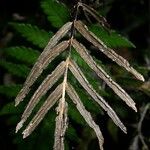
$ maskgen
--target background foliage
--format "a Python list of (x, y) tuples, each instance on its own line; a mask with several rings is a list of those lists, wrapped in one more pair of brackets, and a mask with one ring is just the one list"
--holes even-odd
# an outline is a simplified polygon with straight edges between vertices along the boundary
[[(53, 141), (55, 117), (54, 109), (52, 109), (43, 121), (31, 136), (23, 141), (21, 133), (15, 135), (15, 127), (28, 100), (28, 98), (17, 108), (14, 107), (14, 101), (15, 97), (28, 74), (32, 66), (49, 39), (57, 30), (61, 26), (70, 19), (70, 13), (69, 9), (74, 4), (66, 0), (64, 1), (66, 5), (61, 5), (52, 0), (44, 0), (41, 4), (41, 0), (17, 1), (2, 0), (0, 3), (0, 38), (0, 76), (1, 74), (0, 87), (0, 146), (2, 150), (8, 150), (13, 148), (19, 150), (28, 149), (46, 150), (53, 146)], [(111, 26), (111, 28), (116, 30), (109, 33), (102, 28), (97, 26), (92, 19), (93, 24), (89, 23), (90, 30), (97, 34), (110, 47), (115, 48), (117, 52), (130, 61), (133, 66), (143, 74), (147, 82), (143, 83), (139, 82), (126, 72), (102, 55), (96, 51), (92, 52), (96, 60), (100, 63), (99, 59), (102, 60), (106, 67), (107, 72), (111, 73), (116, 81), (124, 88), (125, 88), (137, 104), (138, 109), (138, 113), (135, 113), (120, 102), (118, 97), (109, 89), (105, 87), (105, 83), (101, 82), (98, 83), (91, 79), (91, 72), (88, 67), (86, 74), (95, 88), (100, 87), (99, 91), (109, 102), (120, 116), (120, 117), (127, 127), (128, 131), (128, 135), (124, 135), (112, 122), (94, 103), (86, 103), (87, 95), (83, 93), (81, 88), (77, 86), (78, 89), (81, 94), (83, 101), (87, 108), (93, 115), (96, 121), (100, 126), (105, 138), (105, 149), (126, 149), (139, 150), (134, 146), (134, 143), (137, 147), (137, 138), (139, 134), (139, 125), (141, 118), (149, 103), (150, 97), (150, 83), (149, 79), (150, 73), (150, 58), (148, 30), (148, 1), (140, 0), (139, 1), (133, 0), (122, 1), (120, 0), (113, 0), (103, 1), (102, 7), (97, 1), (93, 2), (89, 0), (87, 3), (95, 8), (101, 14), (107, 17), (107, 19)], [(97, 141), (90, 128), (86, 124), (75, 108), (71, 105), (69, 109), (70, 125), (67, 131), (66, 142), (66, 149), (98, 149)], [(150, 124), (150, 112), (148, 108), (142, 122), (141, 131), (147, 145), (150, 145), (150, 132), (148, 127)], [(87, 67), (81, 59), (75, 54), (76, 59), (82, 67)], [(144, 148), (143, 144), (139, 141), (139, 149), (140, 149)], [(51, 70), (55, 67), (51, 65), (45, 72)], [(81, 20), (86, 18), (82, 15), (80, 15)], [(55, 65), (58, 60), (63, 58), (58, 58), (53, 64)], [(127, 37), (132, 43), (123, 38)], [(135, 44), (137, 48), (133, 48)], [(45, 76), (43, 75), (40, 80)], [(77, 82), (73, 79), (75, 83)]]

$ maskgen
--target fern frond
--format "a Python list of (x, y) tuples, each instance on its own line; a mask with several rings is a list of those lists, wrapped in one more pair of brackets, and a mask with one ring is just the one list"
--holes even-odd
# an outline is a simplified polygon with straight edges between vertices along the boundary
[(47, 45), (45, 47), (42, 53), (42, 55), (45, 55), (45, 53), (55, 46), (68, 32), (71, 28), (72, 24), (72, 22), (68, 22), (62, 26), (56, 33), (54, 36), (53, 34), (53, 36), (49, 41)]
[(4, 95), (8, 97), (16, 97), (17, 93), (20, 91), (21, 87), (22, 86), (18, 84), (14, 84), (12, 85), (0, 85), (0, 94)]
[(93, 59), (88, 53), (87, 49), (80, 43), (78, 42), (74, 39), (72, 43), (73, 46), (77, 51), (80, 55), (91, 68), (92, 69), (93, 69), (98, 76), (103, 80), (104, 80), (109, 87), (112, 88), (112, 89), (122, 100), (126, 102), (126, 104), (132, 108), (136, 111), (138, 110), (136, 108), (135, 105), (134, 101), (131, 98), (117, 83), (113, 81), (111, 77), (99, 66), (96, 63)]
[[(32, 119), (23, 132), (23, 138), (25, 138), (31, 134), (42, 120), (45, 116), (51, 107), (58, 101), (58, 105), (56, 110), (57, 116), (55, 121), (56, 123), (55, 129), (54, 144), (53, 150), (64, 150), (64, 145), (65, 133), (68, 126), (68, 104), (66, 101), (66, 93), (75, 105), (77, 109), (81, 115), (87, 123), (94, 131), (98, 139), (100, 149), (103, 150), (103, 146), (104, 140), (101, 131), (99, 127), (94, 121), (90, 113), (86, 109), (80, 98), (79, 90), (75, 91), (76, 84), (74, 87), (69, 83), (70, 77), (67, 72), (71, 71), (72, 74), (76, 79), (80, 84), (85, 92), (90, 95), (94, 102), (100, 106), (106, 111), (109, 116), (114, 122), (122, 131), (126, 133), (126, 128), (121, 121), (115, 112), (111, 107), (97, 91), (93, 87), (88, 80), (85, 73), (86, 67), (84, 69), (80, 69), (73, 56), (72, 51), (76, 52), (79, 58), (84, 61), (84, 64), (89, 70), (88, 74), (92, 69), (100, 79), (101, 79), (130, 107), (136, 111), (135, 103), (129, 95), (109, 76), (97, 61), (95, 61), (89, 53), (85, 46), (80, 43), (75, 39), (76, 30), (86, 39), (113, 61), (114, 61), (119, 65), (125, 68), (129, 72), (133, 74), (138, 80), (144, 81), (143, 76), (130, 66), (129, 62), (119, 55), (114, 51), (110, 48), (105, 45), (95, 34), (88, 30), (86, 26), (82, 21), (78, 20), (77, 13), (78, 15), (78, 7), (82, 6), (83, 9), (91, 15), (103, 25), (107, 25), (106, 19), (101, 16), (98, 16), (97, 12), (85, 4), (78, 2), (77, 6), (75, 7), (76, 11), (74, 21), (63, 24), (68, 20), (69, 16), (68, 10), (65, 5), (63, 5), (57, 1), (53, 0), (44, 0), (42, 3), (42, 7), (53, 27), (59, 28), (58, 27), (62, 26), (57, 32), (49, 41), (49, 43), (47, 39), (47, 44), (31, 70), (21, 90), (17, 96), (15, 102), (16, 106), (22, 101), (29, 92), (30, 88), (48, 65), (59, 55), (67, 49), (68, 50), (68, 54), (65, 60), (60, 63), (54, 70), (51, 74), (48, 75), (34, 93), (26, 107), (26, 108), (22, 115), (21, 119), (16, 128), (16, 132), (22, 127), (32, 113), (36, 106), (39, 102), (42, 97), (48, 92), (59, 79), (63, 76), (63, 81), (51, 93), (43, 104)], [(17, 30), (30, 41), (38, 45), (42, 37), (40, 37), (45, 31), (41, 31), (36, 27), (29, 25), (17, 24), (13, 26), (18, 28)], [(60, 40), (69, 33), (69, 40)], [(40, 40), (34, 37), (39, 34)], [(129, 42), (126, 41), (130, 46)], [(39, 33), (36, 35), (37, 31)], [(112, 35), (115, 37), (115, 34)]]
[(37, 61), (33, 67), (25, 82), (23, 87), (16, 98), (16, 106), (20, 103), (29, 92), (31, 87), (42, 72), (48, 65), (54, 59), (62, 52), (69, 48), (69, 54), (65, 62), (63, 60), (50, 75), (48, 75), (39, 87), (35, 92), (31, 98), (21, 118), (21, 120), (18, 124), (16, 128), (16, 132), (22, 127), (24, 123), (31, 114), (33, 110), (42, 97), (58, 80), (63, 74), (64, 76), (63, 81), (50, 95), (30, 122), (26, 129), (23, 132), (23, 138), (25, 138), (32, 133), (32, 132), (37, 126), (41, 121), (51, 107), (59, 100), (57, 111), (58, 116), (56, 118), (55, 137), (54, 146), (54, 150), (64, 150), (64, 137), (68, 124), (67, 119), (68, 121), (67, 111), (68, 113), (68, 105), (66, 101), (66, 91), (70, 98), (76, 106), (78, 110), (88, 124), (95, 132), (99, 141), (99, 145), (101, 150), (103, 150), (103, 137), (99, 127), (95, 123), (90, 114), (85, 108), (76, 91), (68, 81), (68, 71), (70, 70), (74, 76), (83, 87), (88, 94), (92, 97), (94, 101), (100, 105), (107, 113), (117, 126), (126, 133), (126, 128), (120, 120), (117, 115), (111, 107), (96, 91), (91, 85), (86, 78), (84, 74), (79, 67), (72, 58), (71, 54), (72, 46), (80, 56), (85, 62), (101, 79), (105, 81), (108, 86), (124, 101), (125, 101), (127, 105), (131, 107), (136, 111), (135, 103), (129, 95), (104, 71), (102, 67), (97, 64), (89, 53), (85, 46), (80, 43), (72, 37), (66, 41), (58, 42), (74, 27), (89, 41), (96, 47), (97, 47), (107, 56), (112, 59), (132, 73), (140, 80), (144, 80), (143, 76), (134, 70), (125, 59), (118, 55), (113, 50), (109, 48), (99, 39), (95, 35), (89, 31), (85, 25), (80, 21), (74, 21), (73, 23), (71, 22), (66, 23), (49, 41), (43, 52), (42, 52)]
[(94, 100), (104, 109), (114, 122), (117, 126), (119, 126), (121, 130), (123, 130), (126, 134), (126, 128), (122, 123), (116, 114), (113, 110), (101, 96), (95, 91), (89, 83), (84, 75), (76, 63), (72, 61), (70, 61), (70, 64), (69, 69), (70, 69), (72, 73), (83, 87), (89, 94), (93, 99)]
[(75, 27), (81, 34), (82, 35), (90, 42), (102, 52), (109, 58), (113, 61), (114, 61), (119, 65), (123, 67), (128, 71), (133, 74), (136, 78), (142, 81), (144, 81), (144, 77), (139, 73), (132, 67), (131, 66), (127, 60), (126, 60), (121, 56), (116, 53), (111, 49), (106, 46), (102, 41), (91, 32), (88, 30), (87, 26), (80, 21), (76, 21), (75, 23)]
[(11, 102), (9, 103), (8, 103), (1, 108), (0, 111), (0, 116), (7, 115), (15, 115), (21, 113), (21, 110), (19, 113), (18, 110), (14, 108), (14, 104), (15, 103)]
[(94, 10), (94, 9), (87, 5), (83, 3), (79, 2), (79, 6), (81, 6), (83, 10), (87, 12), (97, 20), (99, 24), (103, 26), (105, 29), (105, 27), (109, 28), (110, 27), (108, 23), (107, 22), (107, 21), (104, 17), (97, 13), (98, 12)]
[(36, 60), (39, 55), (39, 51), (35, 50), (34, 49), (22, 46), (18, 47), (18, 46), (14, 47), (11, 47), (4, 49), (4, 53), (7, 54), (7, 55), (12, 57), (22, 62), (27, 62), (25, 63), (31, 64), (35, 63)]
[[(54, 150), (64, 150), (64, 138), (66, 130), (68, 126), (68, 115), (67, 117), (68, 111), (68, 106), (67, 102), (62, 103), (64, 102), (60, 99), (60, 100), (59, 104), (57, 108), (57, 112), (58, 116), (57, 115), (56, 120), (55, 135), (54, 147)], [(63, 107), (63, 111), (62, 109)]]
[(35, 92), (32, 97), (27, 106), (23, 114), (22, 113), (21, 121), (22, 125), (21, 126), (19, 122), (19, 126), (17, 126), (16, 131), (17, 133), (18, 131), (23, 125), (23, 124), (27, 119), (30, 115), (37, 104), (40, 100), (42, 96), (46, 94), (48, 90), (52, 87), (63, 74), (65, 70), (65, 62), (61, 62), (63, 63), (60, 63), (52, 73), (45, 78), (45, 79), (39, 87)]
[[(36, 114), (29, 124), (23, 132), (23, 138), (25, 138), (30, 135), (37, 126), (41, 121), (44, 117), (48, 111), (56, 102), (60, 97), (61, 96), (62, 84), (61, 84), (59, 85), (58, 85), (56, 89), (49, 95), (47, 99)], [(18, 131), (22, 125), (22, 122), (24, 122), (22, 119), (19, 124), (17, 126), (16, 131)]]
[(73, 102), (75, 105), (76, 103), (76, 106), (78, 110), (88, 124), (95, 132), (95, 134), (96, 134), (99, 141), (99, 145), (101, 150), (103, 150), (103, 142), (104, 140), (101, 132), (99, 127), (94, 121), (91, 115), (85, 108), (83, 104), (75, 90), (71, 85), (71, 84), (68, 83), (67, 86), (67, 93)]
[(3, 60), (0, 60), (0, 66), (5, 69), (10, 73), (13, 75), (17, 76), (18, 77), (26, 78), (28, 73), (29, 73), (30, 70), (26, 65), (22, 64), (17, 64)]
[(49, 22), (55, 27), (58, 28), (62, 26), (68, 21), (70, 17), (69, 16), (69, 11), (67, 7), (63, 4), (58, 1), (52, 0), (43, 0), (42, 4), (41, 2), (41, 8), (42, 6), (43, 10), (48, 17)]
[(32, 42), (32, 43), (40, 48), (44, 48), (48, 42), (49, 40), (49, 38), (51, 38), (53, 34), (52, 32), (46, 32), (45, 30), (41, 29), (40, 29), (36, 26), (30, 24), (18, 23), (10, 23), (10, 25), (24, 37), (30, 42)]
[(97, 25), (91, 25), (89, 28), (90, 31), (92, 32), (108, 46), (108, 47), (113, 48), (128, 47), (135, 48), (135, 45), (130, 41), (126, 38), (121, 35), (115, 31), (111, 30), (112, 31), (108, 32), (103, 28)]
[(70, 58), (68, 56), (65, 62), (65, 70), (64, 77), (62, 85), (62, 95), (59, 101), (59, 104), (57, 108), (57, 112), (58, 116), (56, 118), (55, 136), (54, 146), (54, 150), (64, 150), (64, 137), (66, 130), (68, 126), (68, 121), (67, 123), (68, 118), (67, 114), (68, 110), (68, 105), (65, 99), (66, 90), (67, 82), (68, 71), (69, 61)]
[(45, 56), (42, 56), (43, 52), (39, 57), (38, 60), (33, 67), (25, 82), (25, 83), (22, 89), (19, 93), (17, 97), (16, 98), (15, 103), (16, 101), (15, 105), (18, 105), (23, 99), (30, 90), (30, 88), (32, 85), (40, 75), (42, 72), (55, 57), (57, 56), (67, 48), (69, 44), (68, 41), (64, 41), (62, 42), (48, 51), (47, 52)]

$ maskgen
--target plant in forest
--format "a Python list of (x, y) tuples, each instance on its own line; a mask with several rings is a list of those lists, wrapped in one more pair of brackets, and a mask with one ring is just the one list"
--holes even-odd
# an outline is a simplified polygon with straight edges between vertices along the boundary
[[(23, 132), (23, 139), (30, 135), (42, 120), (50, 109), (57, 103), (56, 113), (57, 113), (55, 129), (54, 144), (54, 150), (60, 150), (64, 149), (64, 139), (68, 124), (68, 116), (69, 100), (74, 103), (77, 109), (90, 127), (94, 130), (99, 142), (99, 146), (101, 150), (103, 149), (103, 137), (100, 128), (95, 122), (90, 113), (87, 111), (80, 95), (77, 91), (75, 83), (80, 84), (80, 88), (90, 95), (93, 101), (94, 101), (103, 108), (114, 122), (122, 131), (126, 133), (126, 128), (110, 105), (106, 101), (97, 91), (90, 82), (90, 76), (87, 77), (87, 72), (93, 70), (97, 76), (102, 80), (130, 107), (134, 110), (137, 111), (134, 101), (132, 99), (121, 86), (114, 81), (106, 72), (98, 61), (90, 55), (89, 51), (84, 43), (78, 41), (83, 37), (89, 43), (113, 61), (131, 73), (139, 80), (144, 81), (143, 76), (130, 66), (129, 62), (119, 55), (111, 48), (105, 45), (113, 46), (114, 43), (111, 45), (111, 39), (113, 40), (120, 41), (119, 46), (122, 44), (129, 46), (133, 46), (133, 44), (113, 31), (109, 33), (108, 24), (105, 19), (101, 16), (93, 9), (79, 1), (75, 6), (74, 16), (72, 22), (67, 22), (69, 17), (69, 12), (65, 5), (53, 0), (46, 0), (42, 3), (42, 7), (53, 27), (60, 28), (52, 37), (52, 33), (47, 34), (47, 32), (43, 30), (39, 30), (38, 27), (27, 24), (12, 23), (12, 25), (30, 41), (41, 48), (45, 47), (43, 51), (36, 61), (39, 52), (30, 48), (20, 47), (14, 47), (7, 50), (7, 54), (13, 55), (17, 59), (21, 59), (26, 62), (31, 64), (35, 63), (26, 80), (15, 101), (15, 106), (17, 106), (26, 96), (30, 91), (32, 86), (52, 61), (57, 57), (61, 57), (60, 61), (50, 74), (44, 79), (32, 96), (22, 115), (21, 119), (16, 128), (16, 132), (21, 129), (24, 124), (32, 113), (34, 109), (41, 99), (46, 93), (50, 93), (33, 118)], [(77, 19), (80, 7), (88, 15), (93, 16), (101, 26), (94, 25), (89, 28), (80, 20)], [(76, 59), (77, 57), (85, 68), (83, 68)], [(25, 72), (29, 72), (25, 65), (23, 69)], [(32, 52), (35, 57), (30, 57)], [(25, 54), (28, 56), (23, 60)], [(47, 45), (46, 44), (49, 38), (50, 39)], [(21, 75), (25, 75), (21, 71)], [(75, 36), (78, 34), (79, 32), (79, 36)], [(62, 54), (63, 52), (63, 56), (59, 56)], [(72, 78), (73, 75), (75, 79)]]

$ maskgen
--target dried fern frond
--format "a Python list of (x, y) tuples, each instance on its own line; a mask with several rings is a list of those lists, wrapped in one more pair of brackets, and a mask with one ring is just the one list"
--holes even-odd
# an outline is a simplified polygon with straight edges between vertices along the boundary
[(132, 108), (136, 111), (138, 110), (136, 108), (135, 105), (134, 101), (131, 98), (117, 83), (113, 81), (111, 77), (98, 65), (96, 63), (93, 59), (88, 53), (87, 49), (80, 43), (78, 42), (74, 39), (72, 43), (73, 46), (77, 51), (80, 55), (91, 68), (92, 69), (93, 69), (98, 76), (103, 80), (104, 80), (109, 87), (112, 88), (112, 89), (122, 100), (126, 102), (126, 104)]
[(62, 52), (69, 46), (69, 42), (68, 41), (64, 41), (60, 43), (51, 49), (48, 50), (50, 51), (43, 52), (39, 57), (37, 61), (33, 67), (31, 71), (26, 80), (22, 89), (19, 93), (17, 97), (16, 98), (15, 103), (16, 107), (23, 99), (30, 90), (30, 88), (35, 81), (40, 75), (45, 68), (47, 67), (50, 62)]
[(95, 91), (89, 83), (84, 75), (76, 63), (70, 60), (70, 64), (69, 69), (70, 69), (72, 73), (79, 82), (83, 87), (89, 94), (93, 99), (94, 100), (104, 109), (114, 122), (116, 125), (120, 127), (123, 132), (127, 133), (126, 128), (122, 123), (116, 114), (113, 110), (103, 98)]
[(128, 61), (121, 56), (116, 53), (116, 52), (109, 48), (98, 38), (93, 33), (89, 31), (86, 25), (81, 21), (77, 21), (73, 24), (75, 24), (75, 27), (81, 34), (82, 35), (91, 43), (107, 56), (109, 58), (113, 61), (114, 61), (119, 65), (123, 67), (128, 71), (133, 74), (136, 78), (142, 81), (144, 81), (144, 77), (139, 73), (132, 67), (131, 66)]
[(61, 84), (59, 85), (58, 85), (56, 89), (49, 95), (47, 99), (39, 110), (29, 124), (23, 132), (23, 138), (25, 138), (30, 135), (37, 126), (41, 121), (44, 117), (48, 111), (56, 102), (60, 97), (61, 96), (62, 84)]
[(83, 104), (75, 90), (71, 85), (71, 84), (68, 83), (67, 86), (67, 93), (72, 101), (73, 101), (74, 105), (75, 103), (78, 110), (88, 124), (95, 132), (96, 135), (99, 141), (99, 145), (101, 150), (103, 150), (103, 147), (104, 139), (102, 135), (101, 131), (99, 127), (94, 121), (91, 115), (85, 108)]
[(23, 114), (22, 115), (21, 120), (18, 124), (16, 128), (16, 132), (18, 132), (18, 130), (22, 127), (24, 122), (25, 122), (32, 112), (36, 105), (40, 100), (42, 96), (46, 94), (46, 93), (57, 81), (63, 74), (65, 70), (65, 62), (63, 62), (65, 61), (61, 62), (51, 74), (47, 76), (40, 86), (39, 87), (35, 92), (28, 104)]
[[(57, 44), (59, 40), (65, 36), (71, 28), (71, 22), (68, 22), (60, 28), (57, 32), (50, 40), (47, 45), (44, 49), (43, 51), (36, 62), (27, 78), (25, 83), (24, 84), (24, 88), (20, 91), (15, 100), (15, 105), (17, 106), (23, 99), (30, 90), (31, 89), (29, 89), (41, 73), (42, 73), (43, 69), (46, 68), (49, 63), (61, 52), (67, 48), (67, 42), (63, 42), (60, 46), (59, 44), (56, 49), (58, 49), (56, 53), (56, 51), (53, 47)], [(43, 64), (43, 63), (47, 62), (45, 60), (47, 56), (49, 56), (50, 54), (50, 56), (47, 61), (49, 62), (46, 65), (45, 63), (45, 68)], [(61, 49), (61, 45), (63, 47), (64, 45), (64, 49)]]
[[(64, 104), (62, 103), (61, 98), (59, 104), (59, 105), (57, 109), (57, 113), (60, 114), (56, 117), (56, 121), (55, 134), (54, 149), (55, 150), (64, 150), (64, 138), (66, 130), (68, 126), (68, 119), (67, 115), (68, 111), (68, 105), (66, 101)], [(60, 109), (62, 106), (63, 105), (64, 105), (63, 108), (64, 106), (64, 110), (62, 114), (60, 110)]]
[[(68, 22), (61, 28), (58, 31), (50, 40), (46, 47), (37, 60), (26, 80), (23, 87), (16, 98), (16, 106), (22, 101), (29, 92), (30, 88), (48, 65), (54, 59), (63, 51), (68, 50), (68, 54), (65, 61), (63, 61), (56, 67), (52, 73), (48, 75), (34, 93), (29, 102), (23, 114), (22, 115), (21, 120), (18, 124), (16, 128), (16, 132), (21, 128), (31, 114), (33, 110), (40, 100), (55, 83), (63, 76), (63, 81), (51, 93), (40, 108), (27, 126), (23, 133), (23, 138), (25, 138), (31, 134), (35, 129), (47, 113), (52, 106), (58, 101), (58, 106), (56, 110), (57, 116), (55, 121), (56, 121), (54, 140), (54, 150), (64, 150), (64, 145), (65, 133), (68, 126), (68, 104), (66, 101), (66, 92), (70, 98), (73, 102), (82, 116), (90, 127), (94, 130), (99, 142), (99, 146), (101, 150), (103, 150), (104, 139), (102, 135), (101, 131), (99, 127), (94, 121), (90, 113), (86, 109), (76, 91), (69, 80), (68, 75), (69, 70), (85, 90), (93, 99), (97, 103), (106, 111), (109, 116), (114, 122), (123, 132), (127, 133), (126, 127), (123, 124), (115, 112), (102, 96), (101, 97), (88, 81), (83, 72), (78, 65), (71, 56), (72, 54), (72, 47), (78, 52), (80, 56), (85, 62), (97, 75), (101, 79), (130, 107), (134, 110), (137, 111), (135, 103), (129, 95), (107, 74), (101, 66), (96, 63), (84, 45), (76, 40), (74, 35), (76, 30), (91, 43), (108, 57), (119, 65), (123, 67), (128, 71), (134, 75), (138, 79), (144, 81), (143, 76), (130, 66), (129, 62), (119, 55), (114, 51), (106, 46), (103, 42), (87, 29), (86, 25), (81, 21), (77, 19), (77, 13), (73, 22)], [(82, 6), (84, 10), (91, 14), (97, 20), (105, 25), (107, 23), (105, 19), (100, 16), (91, 8), (85, 4), (79, 2), (77, 6), (78, 11), (78, 7)], [(60, 41), (67, 33), (71, 33), (68, 41)]]
[(99, 24), (103, 26), (105, 29), (105, 27), (109, 28), (110, 27), (109, 24), (108, 24), (106, 19), (102, 16), (97, 13), (94, 9), (87, 5), (83, 3), (79, 2), (79, 6), (81, 6), (83, 10), (87, 12), (91, 15), (97, 20)]

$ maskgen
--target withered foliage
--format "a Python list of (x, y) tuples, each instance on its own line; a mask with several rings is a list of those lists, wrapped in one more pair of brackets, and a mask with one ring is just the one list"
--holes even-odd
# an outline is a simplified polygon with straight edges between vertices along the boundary
[[(64, 150), (64, 139), (66, 130), (68, 126), (68, 119), (67, 115), (68, 105), (66, 99), (66, 93), (72, 101), (76, 106), (78, 110), (85, 120), (90, 127), (94, 130), (99, 142), (99, 146), (101, 150), (103, 150), (103, 144), (104, 140), (100, 129), (93, 119), (90, 113), (86, 109), (74, 87), (71, 85), (71, 81), (68, 81), (68, 72), (70, 71), (89, 95), (91, 96), (93, 100), (101, 106), (107, 113), (114, 122), (123, 132), (127, 133), (126, 127), (123, 124), (115, 112), (102, 96), (97, 93), (97, 92), (88, 81), (84, 74), (78, 65), (75, 61), (71, 56), (72, 46), (87, 64), (97, 75), (101, 79), (130, 107), (134, 110), (137, 111), (135, 104), (131, 97), (108, 75), (100, 65), (96, 63), (92, 57), (88, 52), (87, 48), (81, 43), (77, 41), (74, 34), (75, 29), (78, 32), (94, 46), (98, 49), (108, 57), (119, 65), (123, 67), (129, 72), (133, 74), (138, 80), (144, 81), (143, 76), (130, 66), (129, 62), (119, 55), (113, 50), (106, 46), (98, 37), (88, 30), (87, 26), (81, 21), (75, 18), (72, 22), (68, 22), (61, 28), (58, 31), (51, 39), (41, 54), (33, 67), (15, 101), (16, 106), (23, 100), (30, 91), (30, 88), (48, 65), (54, 59), (65, 50), (68, 50), (68, 55), (65, 61), (62, 61), (54, 70), (51, 74), (47, 76), (35, 92), (31, 98), (23, 114), (22, 115), (21, 120), (18, 124), (16, 128), (16, 132), (21, 129), (23, 125), (31, 114), (36, 105), (38, 104), (43, 95), (45, 95), (60, 78), (63, 77), (63, 81), (51, 93), (45, 101), (44, 103), (27, 126), (23, 133), (23, 138), (25, 138), (31, 134), (41, 121), (52, 106), (58, 101), (58, 106), (56, 110), (57, 115), (56, 120), (55, 135), (54, 150)], [(105, 19), (97, 14), (92, 8), (90, 8), (85, 4), (79, 2), (77, 7), (81, 7), (86, 11), (92, 15), (97, 21), (104, 25), (108, 25)], [(65, 36), (71, 34), (69, 39), (65, 41), (60, 40)]]

